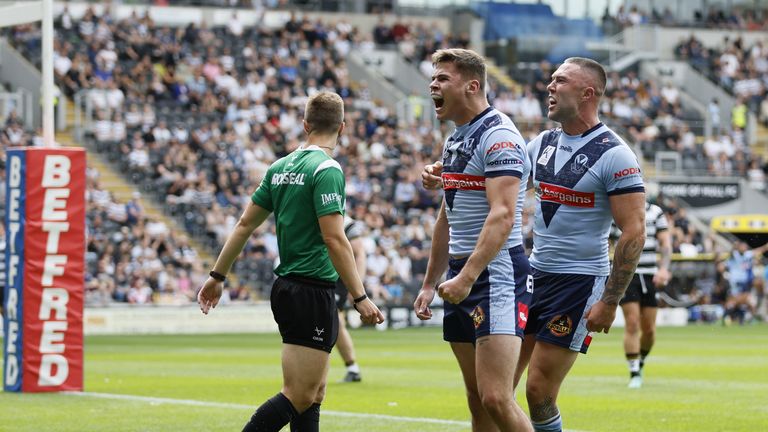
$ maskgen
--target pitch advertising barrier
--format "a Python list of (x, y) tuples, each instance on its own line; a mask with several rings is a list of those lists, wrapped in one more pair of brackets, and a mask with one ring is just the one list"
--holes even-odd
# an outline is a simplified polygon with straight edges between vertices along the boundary
[(85, 180), (86, 158), (84, 149), (68, 148), (21, 148), (7, 150), (5, 215), (6, 245), (5, 257), (6, 263), (3, 368), (4, 390), (14, 392), (35, 392), (83, 390), (83, 307), (84, 285), (85, 219)]

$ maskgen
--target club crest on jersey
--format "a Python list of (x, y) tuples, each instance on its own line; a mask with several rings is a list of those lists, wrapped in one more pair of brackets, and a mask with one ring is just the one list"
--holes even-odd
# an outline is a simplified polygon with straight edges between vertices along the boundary
[(546, 165), (554, 152), (556, 149), (556, 147), (549, 145), (551, 146), (548, 146), (543, 150), (541, 155), (537, 161), (538, 164), (542, 165)]
[(566, 336), (570, 334), (572, 330), (572, 322), (571, 318), (566, 314), (556, 316), (549, 321), (546, 326), (550, 331), (551, 335), (558, 337), (562, 337)]
[(485, 320), (485, 312), (478, 304), (470, 314), (471, 319), (472, 318), (474, 325), (474, 326), (477, 330)]
[(463, 141), (457, 141), (445, 149), (443, 156), (444, 165), (452, 166), (456, 164), (457, 160), (462, 162), (465, 167), (471, 158), (473, 149), (472, 145), (474, 142), (474, 138), (468, 138)]
[(589, 161), (588, 157), (584, 154), (578, 154), (575, 158), (571, 165), (571, 171), (575, 174), (581, 174), (585, 172), (587, 168), (587, 165)]

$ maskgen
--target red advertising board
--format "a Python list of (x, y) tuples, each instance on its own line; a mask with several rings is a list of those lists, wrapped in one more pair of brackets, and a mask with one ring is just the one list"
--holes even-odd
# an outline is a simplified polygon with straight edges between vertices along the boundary
[[(9, 167), (21, 170), (17, 173), (9, 172), (9, 176), (18, 175), (22, 180), (9, 183), (8, 188), (22, 188), (9, 195), (11, 200), (19, 196), (24, 210), (6, 216), (6, 228), (14, 222), (18, 240), (9, 238), (5, 264), (12, 266), (16, 263), (21, 271), (7, 267), (11, 275), (19, 273), (16, 282), (9, 277), (8, 289), (15, 300), (16, 312), (8, 315), (18, 321), (16, 325), (6, 322), (5, 328), (19, 328), (19, 333), (15, 338), (23, 345), (13, 353), (5, 352), (6, 361), (10, 355), (19, 368), (15, 375), (6, 370), (4, 385), (5, 391), (41, 392), (48, 391), (83, 390), (83, 326), (85, 223), (85, 176), (86, 160), (84, 150), (65, 148), (9, 149)], [(19, 205), (10, 202), (8, 209)]]

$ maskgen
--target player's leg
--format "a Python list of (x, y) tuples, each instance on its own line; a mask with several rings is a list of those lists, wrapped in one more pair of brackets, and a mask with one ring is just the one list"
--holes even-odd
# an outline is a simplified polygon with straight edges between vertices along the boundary
[(762, 321), (766, 320), (763, 312), (763, 308), (765, 295), (765, 289), (766, 281), (764, 277), (757, 277), (755, 281), (754, 285), (756, 297), (755, 306), (755, 316)]
[[(291, 431), (312, 432), (318, 431), (320, 427), (320, 405), (325, 397), (325, 386), (328, 373), (330, 355), (326, 352), (297, 345), (285, 345), (283, 349), (283, 392), (301, 414), (295, 417), (291, 422)], [(300, 407), (306, 407), (304, 410), (300, 411)]]
[(574, 363), (579, 352), (586, 354), (592, 339), (590, 333), (587, 329), (585, 314), (603, 294), (607, 277), (575, 274), (557, 274), (533, 271), (534, 293), (526, 328), (527, 332), (536, 331), (535, 335), (526, 335), (527, 339), (535, 336), (536, 340), (530, 360), (526, 384), (526, 394), (532, 423), (536, 432), (553, 431), (561, 431), (564, 426), (557, 405), (557, 398), (562, 382)]
[(562, 420), (556, 403), (559, 390), (563, 381), (577, 358), (578, 352), (538, 340), (534, 347), (529, 366), (526, 384), (526, 394), (532, 423), (535, 431), (539, 432), (562, 431)]
[(651, 275), (645, 276), (645, 283), (648, 289), (643, 295), (640, 302), (640, 329), (641, 333), (640, 342), (640, 367), (642, 372), (646, 358), (649, 354), (655, 343), (656, 333), (656, 320), (658, 308), (658, 304), (656, 298), (656, 290), (653, 284)]
[(515, 377), (517, 370), (517, 360), (520, 356), (523, 334), (527, 325), (533, 289), (528, 260), (521, 246), (502, 251), (489, 263), (486, 271), (479, 277), (475, 287), (483, 295), (475, 310), (474, 317), (476, 344), (476, 373), (479, 394), (485, 410), (493, 419), (500, 431), (531, 431), (530, 421), (515, 400)]
[(304, 346), (289, 344), (283, 344), (282, 357), (283, 379), (283, 387), (281, 391), (258, 408), (244, 428), (243, 432), (279, 431), (285, 425), (294, 421), (314, 404), (317, 397), (324, 385), (327, 368), (329, 361), (329, 354), (324, 351)]
[(346, 326), (345, 314), (343, 310), (339, 310), (338, 314), (339, 318), (339, 334), (336, 346), (337, 349), (344, 362), (347, 372), (343, 380), (345, 382), (357, 382), (361, 381), (361, 376), (359, 367), (355, 359), (355, 351), (353, 342), (350, 334)]
[[(324, 396), (324, 389), (330, 354), (338, 334), (338, 318), (335, 308), (332, 286), (327, 286), (324, 282), (298, 278), (289, 278), (279, 277), (273, 285), (271, 296), (271, 307), (283, 340), (282, 360), (283, 378), (283, 390), (259, 407), (244, 428), (244, 432), (276, 432), (289, 423), (296, 421), (303, 423), (315, 418), (319, 420), (319, 403), (315, 408), (313, 404)], [(309, 431), (318, 429), (320, 424), (315, 421), (314, 429), (310, 427)], [(304, 415), (310, 408), (314, 409)]]
[(634, 388), (638, 387), (639, 380), (633, 380), (634, 378), (639, 377), (641, 373), (640, 358), (640, 340), (641, 336), (640, 329), (640, 304), (635, 300), (630, 302), (626, 302), (621, 305), (625, 320), (624, 337), (624, 350), (630, 374), (630, 382), (629, 386)]
[(629, 284), (624, 297), (620, 300), (620, 305), (625, 319), (624, 336), (623, 342), (625, 355), (630, 374), (630, 378), (628, 387), (633, 388), (638, 388), (642, 386), (641, 369), (640, 340), (641, 337), (640, 326), (641, 299), (644, 291), (642, 276), (635, 274)]
[(535, 334), (527, 334), (524, 340), (522, 341), (519, 359), (516, 368), (513, 388), (516, 390), (527, 367), (530, 361), (531, 356), (536, 343)]
[(464, 381), (468, 405), (472, 418), (472, 432), (498, 431), (493, 420), (484, 408), (479, 394), (476, 373), (476, 359), (475, 346), (471, 343), (455, 342), (451, 342), (450, 346), (458, 362)]
[(532, 431), (530, 421), (517, 403), (514, 396), (514, 381), (516, 370), (516, 360), (519, 356), (522, 341), (518, 336), (508, 335), (491, 335), (478, 338), (476, 346), (476, 375), (478, 391), (483, 408), (490, 416), (501, 431)]
[(641, 334), (640, 343), (640, 366), (642, 371), (646, 359), (655, 344), (656, 330), (657, 307), (645, 306), (641, 308), (640, 319)]

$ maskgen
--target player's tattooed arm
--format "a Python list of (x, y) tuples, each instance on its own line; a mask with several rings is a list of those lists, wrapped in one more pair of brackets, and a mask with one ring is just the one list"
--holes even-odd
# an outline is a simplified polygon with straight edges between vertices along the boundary
[(615, 248), (613, 264), (601, 301), (608, 305), (617, 306), (636, 270), (645, 241), (645, 193), (634, 193), (618, 194), (609, 197), (613, 219), (617, 227), (622, 231)]
[(626, 239), (623, 233), (614, 251), (614, 259), (611, 273), (606, 283), (605, 290), (601, 299), (605, 303), (611, 305), (617, 305), (622, 297), (634, 274), (644, 245), (644, 238), (635, 236)]

